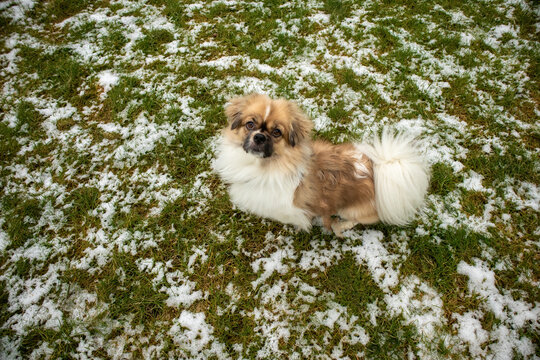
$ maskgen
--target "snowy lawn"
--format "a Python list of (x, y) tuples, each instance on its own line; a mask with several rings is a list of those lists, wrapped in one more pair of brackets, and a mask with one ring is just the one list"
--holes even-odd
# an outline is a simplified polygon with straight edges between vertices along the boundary
[[(539, 4), (532, 1), (369, 1), (365, 2), (329, 0), (288, 2), (128, 0), (10, 0), (0, 2), (0, 358), (118, 359), (131, 358), (391, 359), (422, 358), (532, 359), (540, 356), (540, 228), (539, 217), (540, 79)], [(316, 227), (309, 234), (232, 209), (226, 189), (211, 169), (218, 132), (226, 123), (222, 107), (230, 97), (254, 91), (297, 101), (315, 121), (316, 136), (336, 142), (360, 139), (390, 125), (417, 134), (434, 175), (425, 207), (412, 225), (402, 228), (382, 225), (354, 228), (342, 241)]]

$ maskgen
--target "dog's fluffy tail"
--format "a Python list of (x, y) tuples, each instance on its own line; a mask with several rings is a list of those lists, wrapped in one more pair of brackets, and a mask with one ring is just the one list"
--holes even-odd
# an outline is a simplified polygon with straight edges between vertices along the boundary
[(360, 150), (373, 160), (376, 209), (381, 221), (388, 224), (399, 225), (404, 225), (411, 221), (417, 211), (422, 205), (429, 185), (430, 175), (429, 165), (421, 157), (416, 149), (414, 139), (402, 134), (397, 134), (386, 128), (380, 137), (375, 138), (373, 145), (360, 145)]

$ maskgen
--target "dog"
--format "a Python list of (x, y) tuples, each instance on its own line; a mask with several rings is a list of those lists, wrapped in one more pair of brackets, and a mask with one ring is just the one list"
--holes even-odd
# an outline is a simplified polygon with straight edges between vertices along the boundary
[(222, 180), (229, 185), (228, 189), (231, 201), (240, 209), (262, 217), (293, 225), (302, 230), (310, 230), (314, 218), (320, 217), (325, 228), (339, 237), (343, 237), (343, 232), (359, 224), (369, 225), (381, 222), (394, 225), (405, 225), (411, 221), (423, 203), (429, 185), (430, 173), (429, 167), (419, 154), (413, 138), (386, 130), (370, 144), (349, 143), (334, 145), (325, 141), (311, 139), (313, 123), (295, 103), (282, 99), (274, 99), (262, 94), (251, 94), (229, 100), (224, 109), (229, 124), (223, 129), (217, 148), (217, 156), (213, 165)]

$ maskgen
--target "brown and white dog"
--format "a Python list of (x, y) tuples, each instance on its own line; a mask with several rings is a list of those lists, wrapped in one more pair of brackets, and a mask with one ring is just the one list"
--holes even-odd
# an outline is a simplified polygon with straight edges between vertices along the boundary
[(423, 202), (429, 183), (429, 168), (418, 154), (411, 138), (386, 131), (371, 144), (348, 144), (334, 145), (321, 140), (311, 141), (312, 123), (294, 103), (282, 99), (274, 100), (265, 95), (253, 94), (233, 99), (224, 108), (229, 123), (223, 131), (214, 168), (224, 181), (230, 185), (229, 192), (231, 200), (238, 208), (263, 217), (294, 225), (304, 230), (310, 229), (313, 217), (321, 217), (325, 227), (334, 231), (337, 236), (342, 236), (342, 232), (358, 224), (371, 224), (381, 221), (388, 224), (403, 225), (409, 222)]

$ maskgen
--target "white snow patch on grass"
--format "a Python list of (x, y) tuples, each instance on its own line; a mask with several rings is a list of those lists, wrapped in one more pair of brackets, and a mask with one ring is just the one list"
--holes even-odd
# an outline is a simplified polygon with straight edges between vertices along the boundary
[(114, 86), (118, 84), (120, 77), (112, 72), (108, 70), (102, 72), (98, 74), (98, 82), (99, 84), (103, 89), (104, 94), (111, 90)]

